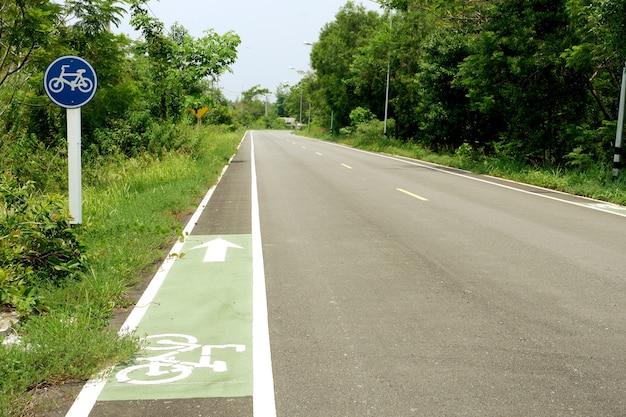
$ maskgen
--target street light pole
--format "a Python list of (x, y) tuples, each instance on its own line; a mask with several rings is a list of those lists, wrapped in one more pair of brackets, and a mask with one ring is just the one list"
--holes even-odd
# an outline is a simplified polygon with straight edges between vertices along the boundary
[[(302, 126), (302, 122), (303, 102), (303, 86), (304, 85), (300, 84), (300, 102), (299, 121), (300, 127)], [(288, 68), (297, 72), (298, 74), (303, 75), (305, 74), (305, 71), (299, 70), (292, 66), (289, 66)]]
[(299, 115), (299, 119), (300, 129), (302, 125), (302, 121), (303, 103), (303, 85), (300, 85), (300, 93), (301, 91), (300, 98), (300, 102)]
[(388, 61), (387, 75), (386, 82), (385, 106), (384, 123), (384, 133), (385, 137), (387, 135), (388, 113), (389, 94), (390, 84), (390, 61)]
[[(384, 135), (387, 135), (388, 115), (389, 96), (390, 86), (390, 54), (388, 51), (388, 62), (386, 80), (385, 100), (384, 111)], [(391, 32), (392, 26), (392, 15), (390, 10), (389, 12), (389, 27)], [(371, 2), (376, 3), (380, 5), (380, 7), (385, 7), (380, 1), (372, 0), (368, 0)]]
[[(388, 51), (388, 63), (386, 81), (385, 105), (384, 124), (384, 135), (387, 136), (388, 114), (389, 97), (390, 83), (390, 55)], [(390, 11), (389, 19), (390, 23), (389, 22), (390, 31), (391, 33), (392, 25), (392, 16)]]
[[(302, 125), (303, 102), (303, 86), (301, 82), (300, 85), (300, 106), (299, 119), (300, 129)], [(295, 71), (299, 74), (301, 75), (305, 75), (306, 73), (305, 71), (296, 69), (295, 67), (291, 66), (288, 67), (288, 68)], [(310, 100), (309, 99), (309, 118), (308, 127), (310, 133), (311, 106)], [(303, 44), (307, 46), (313, 46), (313, 43), (304, 40)]]

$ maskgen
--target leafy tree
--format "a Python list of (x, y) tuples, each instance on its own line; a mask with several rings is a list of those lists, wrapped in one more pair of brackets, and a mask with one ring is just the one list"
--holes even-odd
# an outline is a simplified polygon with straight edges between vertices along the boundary
[[(459, 66), (470, 53), (476, 34), (480, 33), (485, 22), (484, 13), (488, 6), (483, 2), (468, 2), (456, 0), (452, 1), (411, 2), (407, 4), (407, 8), (403, 15), (408, 17), (399, 20), (394, 36), (398, 41), (397, 48), (401, 53), (394, 65), (400, 68), (398, 78), (395, 83), (402, 92), (394, 101), (399, 130), (403, 136), (416, 138), (429, 147), (442, 150), (455, 149), (465, 142), (472, 143), (480, 142), (493, 127), (488, 117), (479, 114), (469, 106), (466, 89), (454, 82), (459, 72)], [(417, 32), (410, 27), (420, 27), (421, 31)], [(411, 33), (407, 38), (405, 33)]]
[(350, 83), (350, 72), (353, 61), (360, 48), (365, 46), (369, 39), (380, 25), (381, 17), (373, 11), (366, 11), (362, 5), (356, 6), (353, 2), (349, 2), (337, 13), (335, 21), (328, 24), (322, 29), (319, 40), (313, 47), (311, 54), (311, 64), (316, 72), (317, 80), (324, 103), (318, 103), (318, 107), (327, 106), (329, 110), (335, 110), (335, 119), (339, 126), (346, 126), (350, 124), (349, 118), (350, 110), (363, 104), (360, 95)]
[(287, 115), (296, 119), (298, 123), (307, 124), (310, 116), (311, 122), (317, 121), (320, 128), (325, 129), (330, 127), (330, 119), (333, 111), (326, 101), (325, 91), (322, 87), (318, 77), (314, 72), (306, 72), (301, 80), (295, 85), (290, 88), (289, 92), (284, 101), (284, 108)]
[[(434, 149), (456, 149), (464, 143), (474, 143), (488, 136), (489, 131), (494, 128), (488, 118), (471, 109), (465, 89), (453, 82), (458, 73), (458, 66), (469, 54), (469, 40), (467, 36), (453, 32), (447, 33), (438, 32), (432, 35), (425, 44), (422, 58), (418, 64), (419, 68), (414, 79), (422, 88), (417, 91), (415, 95), (417, 103), (411, 115), (418, 124), (413, 126), (419, 133), (421, 142)], [(408, 113), (399, 111), (401, 115)]]
[[(247, 90), (242, 93), (242, 97), (239, 102), (234, 105), (239, 108), (242, 122), (246, 126), (251, 126), (258, 120), (265, 116), (268, 109), (268, 104), (265, 99), (270, 92), (268, 89), (259, 87), (261, 85), (256, 85)], [(263, 100), (258, 100), (259, 96), (263, 98)]]
[(57, 4), (47, 0), (5, 0), (0, 6), (0, 86), (4, 85), (8, 78), (20, 72), (29, 62), (34, 52), (50, 44), (54, 38), (55, 23), (61, 11), (61, 7)]
[(352, 61), (349, 72), (344, 82), (357, 98), (359, 104), (372, 110), (375, 115), (382, 119), (385, 112), (386, 87), (387, 71), (391, 68), (390, 61), (394, 51), (393, 33), (390, 26), (390, 15), (379, 20), (377, 29), (369, 38), (365, 44), (359, 48)]
[(298, 123), (300, 120), (301, 102), (304, 106), (304, 93), (307, 83), (309, 77), (305, 77), (299, 81), (296, 85), (290, 87), (288, 92), (283, 102), (284, 112), (285, 116), (291, 117), (295, 118)]
[(256, 97), (260, 96), (264, 96), (271, 93), (270, 92), (269, 90), (265, 88), (261, 88), (260, 85), (257, 85), (247, 90), (242, 93), (243, 99), (244, 101), (248, 102), (253, 101)]
[(183, 113), (185, 101), (184, 97), (197, 92), (198, 82), (205, 78), (215, 79), (228, 70), (237, 57), (236, 47), (240, 44), (240, 38), (231, 31), (221, 36), (212, 31), (206, 31), (204, 37), (195, 40), (181, 25), (176, 24), (172, 26), (169, 37), (164, 34), (164, 25), (157, 19), (150, 17), (147, 10), (143, 6), (145, 0), (135, 0), (131, 6), (132, 17), (131, 23), (135, 29), (141, 31), (143, 39), (138, 48), (138, 56), (147, 55), (147, 66), (149, 78), (154, 85), (155, 105), (153, 112), (157, 117), (165, 119), (177, 117)]
[(126, 10), (119, 4), (123, 2), (119, 0), (65, 0), (64, 10), (67, 19), (77, 20), (73, 25), (74, 30), (82, 32), (87, 35), (98, 35), (110, 29), (111, 24), (118, 26), (121, 22), (121, 18)]
[(563, 52), (562, 57), (566, 60), (567, 66), (584, 74), (586, 87), (605, 118), (611, 120), (616, 119), (617, 104), (614, 91), (620, 88), (620, 77), (626, 55), (626, 49), (623, 45), (623, 40), (626, 35), (626, 7), (623, 2), (616, 2), (580, 0), (569, 0), (565, 5), (576, 36), (576, 42)]
[(476, 49), (462, 64), (458, 82), (467, 89), (472, 107), (488, 117), (497, 128), (487, 140), (493, 144), (502, 138), (515, 155), (524, 155), (531, 161), (545, 163), (558, 162), (559, 156), (564, 154), (568, 147), (564, 126), (578, 122), (584, 114), (585, 95), (580, 83), (580, 74), (568, 69), (560, 56), (568, 41), (568, 21), (563, 1), (545, 0), (508, 0), (497, 3), (490, 12), (488, 20), (474, 45)]
[(424, 46), (428, 33), (429, 23), (427, 14), (421, 8), (414, 10), (410, 9), (403, 13), (399, 13), (393, 16), (393, 28), (385, 29), (389, 34), (389, 52), (391, 115), (396, 119), (398, 135), (406, 139), (416, 138), (419, 130), (419, 93), (424, 87), (417, 84), (416, 75), (420, 70), (420, 64), (423, 60)]
[(174, 69), (183, 77), (187, 88), (191, 88), (200, 81), (206, 78), (214, 80), (225, 72), (230, 70), (230, 66), (234, 63), (237, 57), (236, 47), (240, 44), (240, 37), (231, 31), (221, 36), (212, 30), (206, 30), (203, 37), (195, 40), (181, 24), (174, 24), (170, 29), (170, 37), (177, 46), (174, 51)]
[(275, 99), (276, 97), (275, 103), (278, 117), (285, 117), (289, 114), (286, 108), (286, 101), (288, 100), (289, 92), (289, 85), (282, 83), (277, 87), (277, 91), (275, 93)]

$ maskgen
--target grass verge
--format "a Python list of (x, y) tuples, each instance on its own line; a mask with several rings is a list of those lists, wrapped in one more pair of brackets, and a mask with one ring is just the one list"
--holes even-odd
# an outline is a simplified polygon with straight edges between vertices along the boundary
[(40, 294), (44, 308), (41, 314), (31, 317), (15, 328), (21, 339), (20, 343), (3, 347), (0, 351), (0, 416), (23, 416), (38, 415), (33, 408), (33, 392), (39, 389), (87, 379), (108, 366), (130, 357), (138, 348), (138, 339), (133, 336), (120, 337), (109, 325), (114, 309), (127, 307), (131, 302), (127, 296), (129, 288), (136, 284), (142, 273), (152, 273), (171, 245), (182, 232), (181, 219), (193, 212), (198, 201), (215, 182), (224, 166), (236, 151), (243, 132), (226, 132), (214, 127), (205, 127), (201, 131), (191, 127), (180, 134), (194, 136), (193, 150), (161, 152), (159, 156), (144, 155), (131, 159), (102, 160), (85, 167), (83, 181), (83, 224), (80, 230), (87, 248), (88, 270), (81, 278), (57, 287), (42, 288)]

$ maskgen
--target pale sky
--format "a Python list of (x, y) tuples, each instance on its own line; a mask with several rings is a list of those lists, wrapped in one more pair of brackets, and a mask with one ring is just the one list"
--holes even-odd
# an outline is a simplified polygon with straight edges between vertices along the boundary
[[(174, 22), (179, 22), (195, 37), (203, 36), (203, 30), (212, 29), (221, 34), (231, 30), (237, 33), (243, 41), (238, 49), (238, 60), (232, 67), (233, 73), (225, 73), (218, 83), (227, 99), (234, 100), (243, 92), (256, 85), (269, 89), (273, 94), (281, 83), (296, 84), (301, 77), (296, 71), (288, 69), (290, 66), (306, 72), (310, 68), (309, 63), (310, 46), (306, 46), (303, 42), (316, 42), (324, 25), (333, 21), (338, 11), (346, 4), (348, 0), (220, 0), (150, 0), (148, 4), (153, 14), (169, 28)], [(358, 4), (362, 4), (369, 10), (381, 11), (380, 6), (372, 0), (354, 0)], [(127, 17), (121, 27), (116, 30), (134, 37), (138, 36), (128, 25)]]

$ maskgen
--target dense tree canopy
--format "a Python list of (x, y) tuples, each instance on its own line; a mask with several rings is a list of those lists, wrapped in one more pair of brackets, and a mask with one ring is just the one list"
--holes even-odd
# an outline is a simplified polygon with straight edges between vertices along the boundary
[(363, 6), (356, 6), (352, 3), (348, 3), (336, 16), (336, 21), (328, 24), (322, 29), (319, 41), (313, 47), (311, 55), (312, 66), (316, 71), (318, 87), (329, 109), (337, 110), (337, 117), (340, 123), (346, 123), (349, 119), (350, 110), (362, 102), (362, 95), (369, 96), (371, 89), (359, 90), (352, 80), (351, 69), (357, 53), (361, 48), (366, 46), (369, 38), (374, 35), (381, 21), (380, 17), (375, 12), (366, 12)]
[[(339, 127), (351, 125), (349, 114), (357, 107), (368, 109), (382, 120), (388, 64), (390, 72), (390, 117), (396, 120), (394, 134), (404, 140), (416, 141), (435, 149), (455, 149), (465, 143), (486, 153), (510, 157), (534, 164), (568, 164), (580, 166), (584, 162), (607, 161), (615, 133), (621, 73), (626, 55), (626, 2), (614, 0), (499, 0), (495, 1), (437, 0), (380, 0), (386, 12), (380, 16), (349, 1), (338, 13), (335, 20), (324, 27), (311, 53), (311, 61), (314, 72), (305, 78), (307, 99), (313, 102), (314, 113), (323, 125), (331, 110), (336, 115), (335, 122)], [(298, 86), (292, 88), (290, 95), (297, 96), (301, 92)]]

